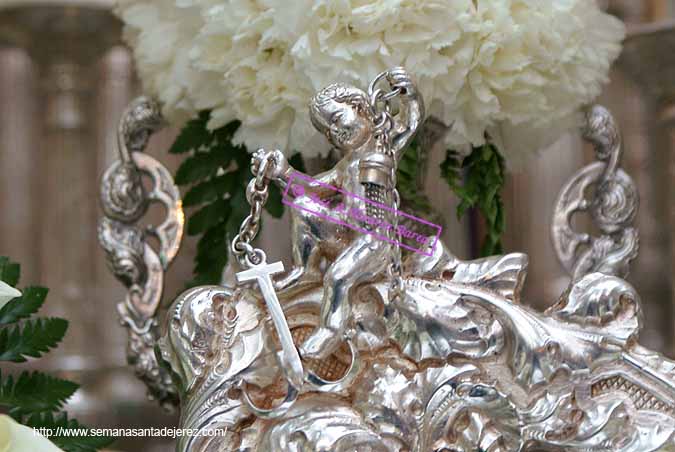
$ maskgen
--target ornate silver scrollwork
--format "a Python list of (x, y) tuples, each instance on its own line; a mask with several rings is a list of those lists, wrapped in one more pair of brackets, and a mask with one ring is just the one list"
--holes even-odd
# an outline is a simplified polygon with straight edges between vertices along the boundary
[[(590, 272), (598, 272), (623, 277), (627, 276), (631, 262), (637, 255), (639, 246), (637, 230), (632, 226), (638, 211), (639, 197), (633, 179), (619, 167), (622, 153), (620, 133), (614, 119), (609, 111), (600, 106), (594, 106), (586, 113), (586, 125), (583, 131), (584, 138), (594, 145), (596, 154), (599, 161), (583, 168), (564, 186), (556, 203), (552, 226), (552, 234), (554, 246), (561, 263), (576, 281)], [(602, 236), (596, 237), (575, 231), (572, 223), (574, 215), (580, 212), (588, 212)]]
[[(557, 206), (553, 236), (561, 261), (574, 280), (553, 306), (542, 314), (520, 303), (528, 265), (527, 256), (516, 253), (471, 261), (460, 261), (441, 242), (427, 254), (411, 255), (400, 263), (393, 251), (371, 246), (358, 265), (340, 264), (341, 277), (323, 278), (351, 240), (345, 232), (294, 212), (292, 238), (301, 261), (279, 282), (270, 276), (283, 268), (279, 263), (266, 265), (264, 252), (253, 246), (271, 173), (280, 175), (290, 170), (280, 152), (255, 154), (249, 197), (253, 209), (233, 241), (232, 253), (243, 267), (238, 279), (258, 281), (229, 288), (214, 286), (194, 288), (177, 297), (167, 316), (165, 332), (157, 341), (154, 319), (164, 270), (175, 254), (182, 228), (177, 190), (161, 190), (163, 173), (136, 151), (107, 173), (103, 186), (121, 193), (104, 193), (107, 215), (101, 226), (101, 238), (115, 273), (129, 288), (127, 300), (120, 305), (132, 337), (132, 357), (151, 386), (166, 396), (181, 393), (181, 427), (204, 433), (179, 439), (179, 452), (233, 451), (446, 452), (555, 450), (613, 452), (649, 452), (675, 446), (675, 363), (637, 344), (642, 323), (640, 299), (635, 289), (623, 279), (637, 250), (637, 233), (632, 226), (638, 198), (631, 180), (620, 168), (619, 132), (606, 109), (595, 107), (588, 111), (586, 137), (594, 143), (599, 161), (581, 170), (563, 189)], [(361, 280), (348, 291), (349, 310), (342, 310), (340, 342), (326, 341), (329, 353), (298, 353), (297, 349), (325, 325), (326, 295), (354, 270), (380, 268), (371, 279)], [(136, 226), (151, 199), (174, 203), (166, 223), (158, 228), (162, 250), (157, 255), (145, 241), (148, 232)], [(327, 91), (323, 102), (354, 120), (365, 111), (349, 103), (360, 100), (358, 89), (340, 87)], [(343, 163), (323, 175), (342, 185), (358, 181), (359, 153), (347, 154)], [(361, 124), (349, 133), (337, 129), (342, 117), (327, 115), (329, 133), (340, 139), (361, 141), (369, 126)], [(596, 238), (574, 231), (571, 216), (588, 211), (602, 235)], [(172, 387), (150, 350), (155, 341), (177, 384)], [(137, 182), (141, 172), (154, 174), (155, 189), (147, 194)], [(385, 268), (391, 256), (401, 268), (394, 275)], [(224, 437), (206, 434), (211, 428), (225, 431)], [(400, 278), (400, 290), (391, 291), (393, 277)], [(397, 83), (411, 83), (403, 70)]]
[[(118, 310), (123, 324), (128, 328), (129, 336), (127, 359), (134, 366), (137, 374), (148, 385), (151, 395), (167, 406), (177, 403), (177, 393), (169, 374), (158, 365), (154, 350), (157, 339), (157, 314), (163, 291), (164, 273), (178, 252), (183, 233), (184, 219), (180, 194), (169, 171), (153, 158), (143, 153), (151, 134), (162, 127), (163, 123), (158, 105), (148, 98), (142, 97), (133, 102), (123, 115), (118, 131), (119, 160), (113, 163), (103, 176), (101, 186), (101, 199), (104, 216), (99, 225), (99, 240), (106, 253), (111, 272), (129, 289), (125, 301), (118, 304)], [(160, 225), (143, 227), (139, 224), (152, 202), (162, 204), (166, 209), (166, 217)], [(159, 251), (155, 251), (148, 243), (149, 236), (159, 240)], [(143, 177), (150, 179), (152, 185), (150, 189), (145, 188)]]

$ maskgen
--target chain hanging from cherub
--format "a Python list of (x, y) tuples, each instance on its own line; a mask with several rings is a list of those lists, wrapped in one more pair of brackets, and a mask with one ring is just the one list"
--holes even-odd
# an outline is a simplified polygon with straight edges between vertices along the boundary
[[(367, 89), (373, 114), (376, 119), (376, 126), (375, 137), (378, 147), (381, 151), (383, 158), (378, 154), (373, 154), (373, 158), (361, 160), (359, 178), (366, 190), (366, 198), (370, 201), (385, 204), (387, 200), (387, 192), (391, 192), (392, 198), (390, 216), (390, 222), (394, 228), (385, 230), (387, 238), (394, 243), (387, 272), (390, 283), (388, 301), (391, 303), (403, 296), (403, 290), (401, 262), (401, 250), (398, 242), (395, 237), (398, 220), (398, 212), (400, 205), (400, 196), (397, 188), (397, 165), (396, 156), (392, 146), (390, 134), (394, 124), (391, 101), (402, 93), (402, 87), (396, 87), (387, 94), (376, 86), (389, 73), (383, 72), (376, 77)], [(374, 204), (369, 203), (367, 207), (369, 216), (384, 217), (386, 210), (375, 208)]]
[[(245, 270), (237, 274), (238, 283), (257, 281), (278, 334), (281, 347), (280, 360), (287, 383), (287, 395), (280, 405), (271, 409), (262, 409), (255, 406), (244, 390), (245, 402), (256, 415), (267, 418), (283, 415), (295, 401), (305, 380), (318, 391), (330, 391), (340, 387), (358, 371), (357, 354), (348, 326), (351, 313), (349, 293), (357, 285), (376, 280), (385, 275), (389, 281), (389, 303), (402, 295), (401, 254), (396, 237), (398, 211), (400, 200), (396, 185), (396, 173), (398, 161), (420, 126), (424, 115), (423, 103), (408, 73), (403, 68), (395, 68), (377, 75), (366, 92), (348, 85), (334, 83), (320, 92), (310, 102), (311, 121), (343, 155), (342, 160), (332, 169), (305, 182), (307, 188), (318, 192), (328, 187), (356, 195), (340, 198), (347, 211), (356, 207), (365, 211), (368, 217), (386, 219), (389, 227), (378, 229), (363, 223), (369, 233), (360, 236), (324, 221), (314, 212), (309, 215), (301, 208), (292, 212), (294, 269), (282, 281), (274, 282), (270, 276), (284, 271), (283, 263), (267, 264), (265, 252), (250, 245), (258, 233), (263, 206), (267, 200), (269, 181), (274, 181), (285, 189), (293, 170), (281, 152), (258, 150), (251, 159), (254, 177), (247, 187), (247, 198), (251, 206), (251, 213), (242, 223), (239, 233), (232, 241), (232, 251)], [(324, 290), (319, 326), (297, 350), (276, 292), (288, 290), (304, 282), (323, 282)], [(336, 382), (325, 381), (304, 368), (300, 357), (311, 359), (325, 359), (345, 341), (350, 347), (352, 358), (351, 366), (343, 378)], [(318, 260), (331, 255), (330, 263), (322, 274)], [(378, 87), (385, 78), (389, 85), (389, 91)], [(394, 116), (394, 99), (398, 100), (398, 112)], [(330, 242), (324, 238), (338, 236), (339, 240)], [(331, 250), (329, 243), (341, 243)]]
[(269, 418), (276, 417), (286, 412), (297, 399), (304, 377), (304, 369), (281, 306), (274, 288), (271, 276), (284, 271), (284, 267), (281, 261), (268, 265), (265, 252), (258, 248), (254, 248), (251, 244), (259, 232), (262, 210), (267, 200), (269, 193), (269, 181), (266, 177), (267, 170), (270, 159), (265, 159), (257, 172), (247, 187), (246, 195), (251, 208), (250, 214), (245, 218), (240, 227), (239, 233), (233, 238), (231, 250), (238, 259), (240, 264), (246, 270), (236, 273), (238, 283), (245, 283), (251, 281), (257, 282), (278, 335), (282, 350), (279, 355), (282, 367), (287, 384), (287, 392), (284, 401), (278, 406), (272, 409), (266, 409), (258, 408), (253, 402), (244, 388), (243, 393), (245, 401), (252, 411), (260, 417)]

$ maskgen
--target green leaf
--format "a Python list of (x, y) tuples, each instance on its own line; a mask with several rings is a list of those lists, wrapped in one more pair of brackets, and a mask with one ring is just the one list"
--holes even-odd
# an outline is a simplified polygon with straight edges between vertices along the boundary
[(212, 132), (208, 131), (206, 126), (210, 116), (210, 112), (202, 112), (198, 117), (188, 122), (181, 131), (168, 152), (175, 154), (187, 153), (192, 150), (197, 150), (203, 146), (209, 145), (213, 140), (214, 136)]
[(194, 273), (200, 277), (192, 282), (199, 285), (219, 284), (223, 270), (228, 260), (228, 251), (229, 243), (226, 231), (226, 222), (223, 221), (208, 230), (201, 238), (198, 244), (197, 249), (196, 263)]
[(445, 160), (441, 165), (441, 174), (451, 188), (460, 199), (457, 211), (458, 218), (462, 218), (469, 209), (477, 208), (485, 219), (487, 230), (486, 236), (483, 241), (481, 252), (482, 256), (502, 253), (501, 237), (505, 229), (505, 221), (503, 204), (501, 195), (505, 182), (505, 167), (503, 158), (493, 145), (487, 144), (473, 149), (470, 155), (461, 163), (457, 153), (448, 150)]
[(230, 207), (228, 202), (224, 199), (220, 199), (215, 202), (207, 205), (192, 215), (187, 222), (187, 231), (188, 235), (195, 235), (206, 232), (210, 228), (216, 225), (229, 215)]
[(233, 146), (231, 142), (234, 135), (240, 126), (242, 124), (238, 121), (232, 121), (226, 125), (214, 131), (215, 136), (220, 144), (225, 144)]
[(213, 152), (200, 152), (187, 158), (178, 169), (176, 174), (175, 181), (177, 185), (184, 185), (200, 181), (216, 174), (221, 167), (220, 154)]
[[(17, 376), (0, 374), (0, 412), (5, 412), (24, 425), (37, 428), (52, 428), (55, 435), (57, 427), (68, 428), (82, 428), (76, 421), (68, 419), (64, 412), (55, 419), (52, 412), (61, 410), (66, 402), (78, 389), (77, 384), (41, 373), (24, 371)], [(29, 287), (23, 290), (22, 296), (10, 301), (0, 311), (0, 361), (25, 362), (30, 357), (38, 358), (56, 346), (64, 338), (68, 325), (66, 320), (55, 318), (24, 320), (37, 312), (46, 300), (48, 289), (40, 287)], [(49, 439), (66, 452), (93, 452), (112, 443), (111, 438), (79, 436), (74, 432), (76, 436), (54, 436)], [(0, 258), (0, 278), (15, 287), (20, 277), (20, 266), (6, 258)]]
[(60, 410), (68, 399), (73, 395), (79, 386), (72, 382), (60, 379), (38, 372), (31, 372), (23, 371), (16, 380), (10, 375), (3, 379), (0, 372), (0, 406), (9, 409), (13, 417), (29, 414)]
[(203, 262), (199, 262), (195, 267), (195, 276), (190, 284), (199, 285), (217, 285), (221, 283), (223, 272), (228, 260), (228, 254), (222, 254)]
[(53, 433), (48, 439), (58, 447), (67, 452), (94, 452), (110, 445), (115, 439), (102, 436), (93, 436), (91, 431), (87, 427), (80, 424), (74, 419), (68, 419), (67, 413), (61, 413), (55, 416), (51, 413), (41, 413), (32, 415), (22, 420), (23, 424), (29, 427), (37, 429), (48, 429)]
[(244, 191), (238, 191), (231, 196), (230, 202), (231, 208), (230, 213), (227, 219), (227, 233), (231, 240), (239, 231), (240, 225), (249, 213), (250, 209)]
[(402, 210), (411, 210), (420, 213), (428, 214), (432, 212), (431, 202), (418, 185), (419, 172), (422, 167), (419, 161), (420, 155), (419, 144), (415, 139), (404, 152), (399, 164), (397, 175), (397, 186), (401, 199)]
[[(176, 174), (175, 180), (178, 185), (191, 185), (184, 197), (183, 202), (184, 207), (200, 207), (190, 214), (187, 223), (187, 234), (200, 236), (193, 273), (194, 277), (187, 286), (219, 283), (224, 268), (227, 264), (230, 241), (238, 232), (242, 220), (249, 214), (250, 208), (246, 200), (245, 191), (251, 176), (249, 168), (251, 156), (243, 146), (233, 144), (232, 139), (241, 124), (236, 120), (212, 132), (206, 131), (206, 125), (210, 116), (210, 112), (202, 112), (199, 118), (192, 121), (185, 127), (172, 147), (172, 153), (187, 153)], [(265, 210), (275, 217), (283, 216), (283, 207), (280, 190), (275, 186), (271, 186)], [(299, 171), (306, 171), (300, 153), (295, 153), (288, 162)]]
[(49, 318), (47, 319), (38, 319), (26, 321), (21, 325), (15, 325), (6, 327), (0, 330), (0, 361), (21, 362), (25, 362), (28, 357), (32, 357), (37, 358), (56, 346), (63, 338), (69, 323), (65, 320), (57, 318)]
[(27, 287), (22, 292), (22, 296), (12, 300), (3, 307), (0, 311), (0, 325), (5, 325), (16, 322), (38, 312), (45, 300), (49, 289), (41, 287)]
[(282, 195), (280, 189), (275, 185), (269, 185), (269, 194), (267, 202), (265, 209), (272, 217), (277, 218), (282, 218), (284, 211), (284, 206), (282, 202)]
[(13, 262), (7, 257), (2, 256), (0, 259), (0, 280), (15, 288), (19, 281), (20, 275), (20, 264)]
[(215, 201), (221, 198), (226, 194), (233, 190), (236, 179), (230, 172), (213, 178), (192, 187), (183, 198), (183, 207), (190, 207)]
[[(229, 242), (227, 236), (227, 229), (233, 215), (232, 199), (238, 210), (243, 198), (248, 212), (248, 205), (245, 201), (245, 191), (249, 176), (250, 155), (244, 147), (232, 144), (232, 139), (239, 126), (239, 122), (234, 121), (212, 132), (214, 139), (198, 148), (194, 148), (190, 155), (186, 157), (176, 176), (176, 182), (182, 185), (194, 184), (185, 195), (183, 204), (187, 207), (200, 206), (201, 208), (191, 214), (187, 226), (187, 234), (192, 235), (201, 235), (194, 267), (194, 279), (188, 283), (188, 287), (200, 284), (215, 284), (220, 282), (222, 272), (227, 262)], [(208, 117), (210, 113), (204, 112), (201, 117)], [(202, 122), (202, 127), (206, 128), (206, 122)]]
[(227, 243), (226, 221), (221, 221), (208, 230), (207, 232), (203, 234), (198, 243), (197, 250), (198, 256), (208, 256), (209, 258), (213, 257), (217, 254), (220, 254), (220, 250), (217, 249), (226, 243)]

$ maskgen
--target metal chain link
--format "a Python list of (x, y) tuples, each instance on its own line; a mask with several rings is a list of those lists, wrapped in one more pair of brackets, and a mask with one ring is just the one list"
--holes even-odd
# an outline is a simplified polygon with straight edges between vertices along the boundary
[[(389, 134), (393, 126), (391, 101), (401, 94), (400, 88), (396, 88), (388, 92), (378, 88), (377, 85), (389, 72), (383, 72), (376, 77), (368, 88), (368, 94), (371, 112), (375, 119), (375, 136), (384, 146), (385, 151), (392, 159), (396, 158), (392, 148)], [(402, 259), (400, 245), (396, 238), (398, 223), (398, 211), (400, 207), (400, 195), (397, 189), (397, 182), (396, 165), (394, 165), (391, 172), (391, 177), (393, 189), (391, 206), (394, 210), (391, 229), (387, 231), (387, 237), (394, 243), (387, 271), (387, 276), (390, 282), (388, 297), (390, 304), (404, 296), (404, 290), (401, 261)]]
[(243, 221), (240, 227), (239, 232), (233, 239), (231, 248), (232, 252), (238, 259), (241, 265), (248, 268), (266, 263), (266, 255), (263, 250), (253, 247), (251, 243), (255, 240), (259, 231), (260, 227), (263, 208), (267, 201), (269, 194), (269, 180), (266, 176), (270, 161), (271, 156), (267, 156), (262, 161), (255, 177), (249, 182), (246, 192), (246, 197), (251, 207), (250, 213)]

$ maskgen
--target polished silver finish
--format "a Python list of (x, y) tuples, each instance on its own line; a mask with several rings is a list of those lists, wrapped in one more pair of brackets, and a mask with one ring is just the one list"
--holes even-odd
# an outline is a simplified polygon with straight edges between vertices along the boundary
[[(179, 439), (179, 452), (235, 451), (450, 452), (541, 450), (648, 452), (675, 445), (675, 363), (638, 345), (642, 317), (639, 294), (624, 278), (638, 247), (632, 222), (637, 209), (637, 195), (629, 177), (620, 168), (619, 133), (608, 111), (594, 106), (587, 115), (586, 137), (595, 144), (599, 162), (582, 169), (563, 189), (555, 213), (554, 239), (561, 261), (574, 279), (556, 303), (543, 314), (520, 303), (528, 265), (527, 256), (517, 253), (467, 262), (456, 258), (441, 242), (426, 255), (413, 253), (401, 260), (391, 246), (352, 233), (299, 210), (292, 212), (293, 269), (275, 282), (271, 277), (283, 270), (283, 263), (267, 264), (264, 251), (253, 247), (269, 182), (282, 184), (292, 170), (280, 151), (255, 153), (251, 164), (254, 176), (248, 191), (251, 210), (231, 248), (239, 266), (236, 287), (196, 287), (181, 295), (172, 306), (158, 347), (181, 395), (182, 427), (197, 430), (226, 429), (227, 436), (193, 436)], [(313, 123), (346, 153), (341, 162), (315, 179), (364, 195), (368, 183), (378, 182), (388, 202), (397, 202), (379, 168), (374, 181), (360, 171), (371, 152), (394, 151), (413, 135), (423, 114), (422, 103), (405, 71), (395, 70), (390, 92), (371, 95), (344, 85), (330, 87), (315, 97), (311, 107)], [(130, 232), (108, 241), (111, 254), (125, 258), (114, 267), (125, 282), (144, 281), (142, 234)], [(406, 133), (377, 143), (378, 126), (390, 121), (375, 121), (377, 99), (400, 100), (399, 115), (391, 115), (391, 131)], [(601, 234), (597, 239), (572, 229), (572, 214), (588, 211)], [(131, 202), (122, 204), (134, 220), (139, 215)]]
[[(177, 393), (170, 376), (158, 363), (154, 351), (157, 338), (157, 315), (163, 291), (165, 271), (178, 252), (183, 233), (184, 217), (180, 195), (169, 171), (153, 158), (143, 153), (151, 134), (161, 128), (163, 124), (159, 108), (153, 100), (142, 97), (133, 102), (122, 117), (118, 132), (119, 160), (113, 163), (103, 176), (101, 187), (101, 200), (104, 216), (99, 225), (99, 242), (106, 252), (109, 265), (113, 273), (128, 289), (126, 300), (118, 304), (118, 310), (123, 325), (128, 328), (129, 338), (127, 356), (129, 363), (134, 366), (137, 374), (149, 386), (150, 394), (168, 407), (177, 403)], [(166, 218), (160, 225), (142, 228), (138, 224), (152, 203), (162, 204), (166, 209)], [(159, 240), (159, 250), (155, 251), (147, 241), (151, 236)], [(148, 191), (143, 184), (144, 176), (151, 180), (152, 188)]]
[[(583, 131), (585, 138), (594, 145), (599, 162), (589, 165), (576, 174), (564, 187), (556, 203), (552, 229), (553, 242), (560, 261), (575, 281), (592, 272), (597, 272), (624, 277), (628, 275), (630, 263), (638, 256), (638, 231), (632, 226), (637, 215), (639, 198), (634, 182), (619, 166), (622, 151), (620, 134), (613, 118), (607, 110), (599, 106), (594, 106), (587, 113), (586, 126)], [(593, 237), (586, 233), (575, 232), (572, 224), (573, 216), (580, 212), (589, 212), (594, 224), (601, 233), (601, 237)], [(588, 193), (593, 189), (590, 199)]]
[(304, 375), (303, 366), (281, 306), (276, 294), (271, 276), (284, 271), (283, 262), (269, 264), (263, 259), (258, 265), (252, 265), (250, 269), (237, 273), (236, 277), (239, 284), (254, 280), (259, 288), (272, 320), (281, 344), (280, 361), (288, 385), (287, 396), (281, 409), (258, 409), (244, 390), (244, 395), (248, 406), (258, 417), (273, 418), (283, 415), (297, 399), (298, 393), (297, 389), (302, 386)]

